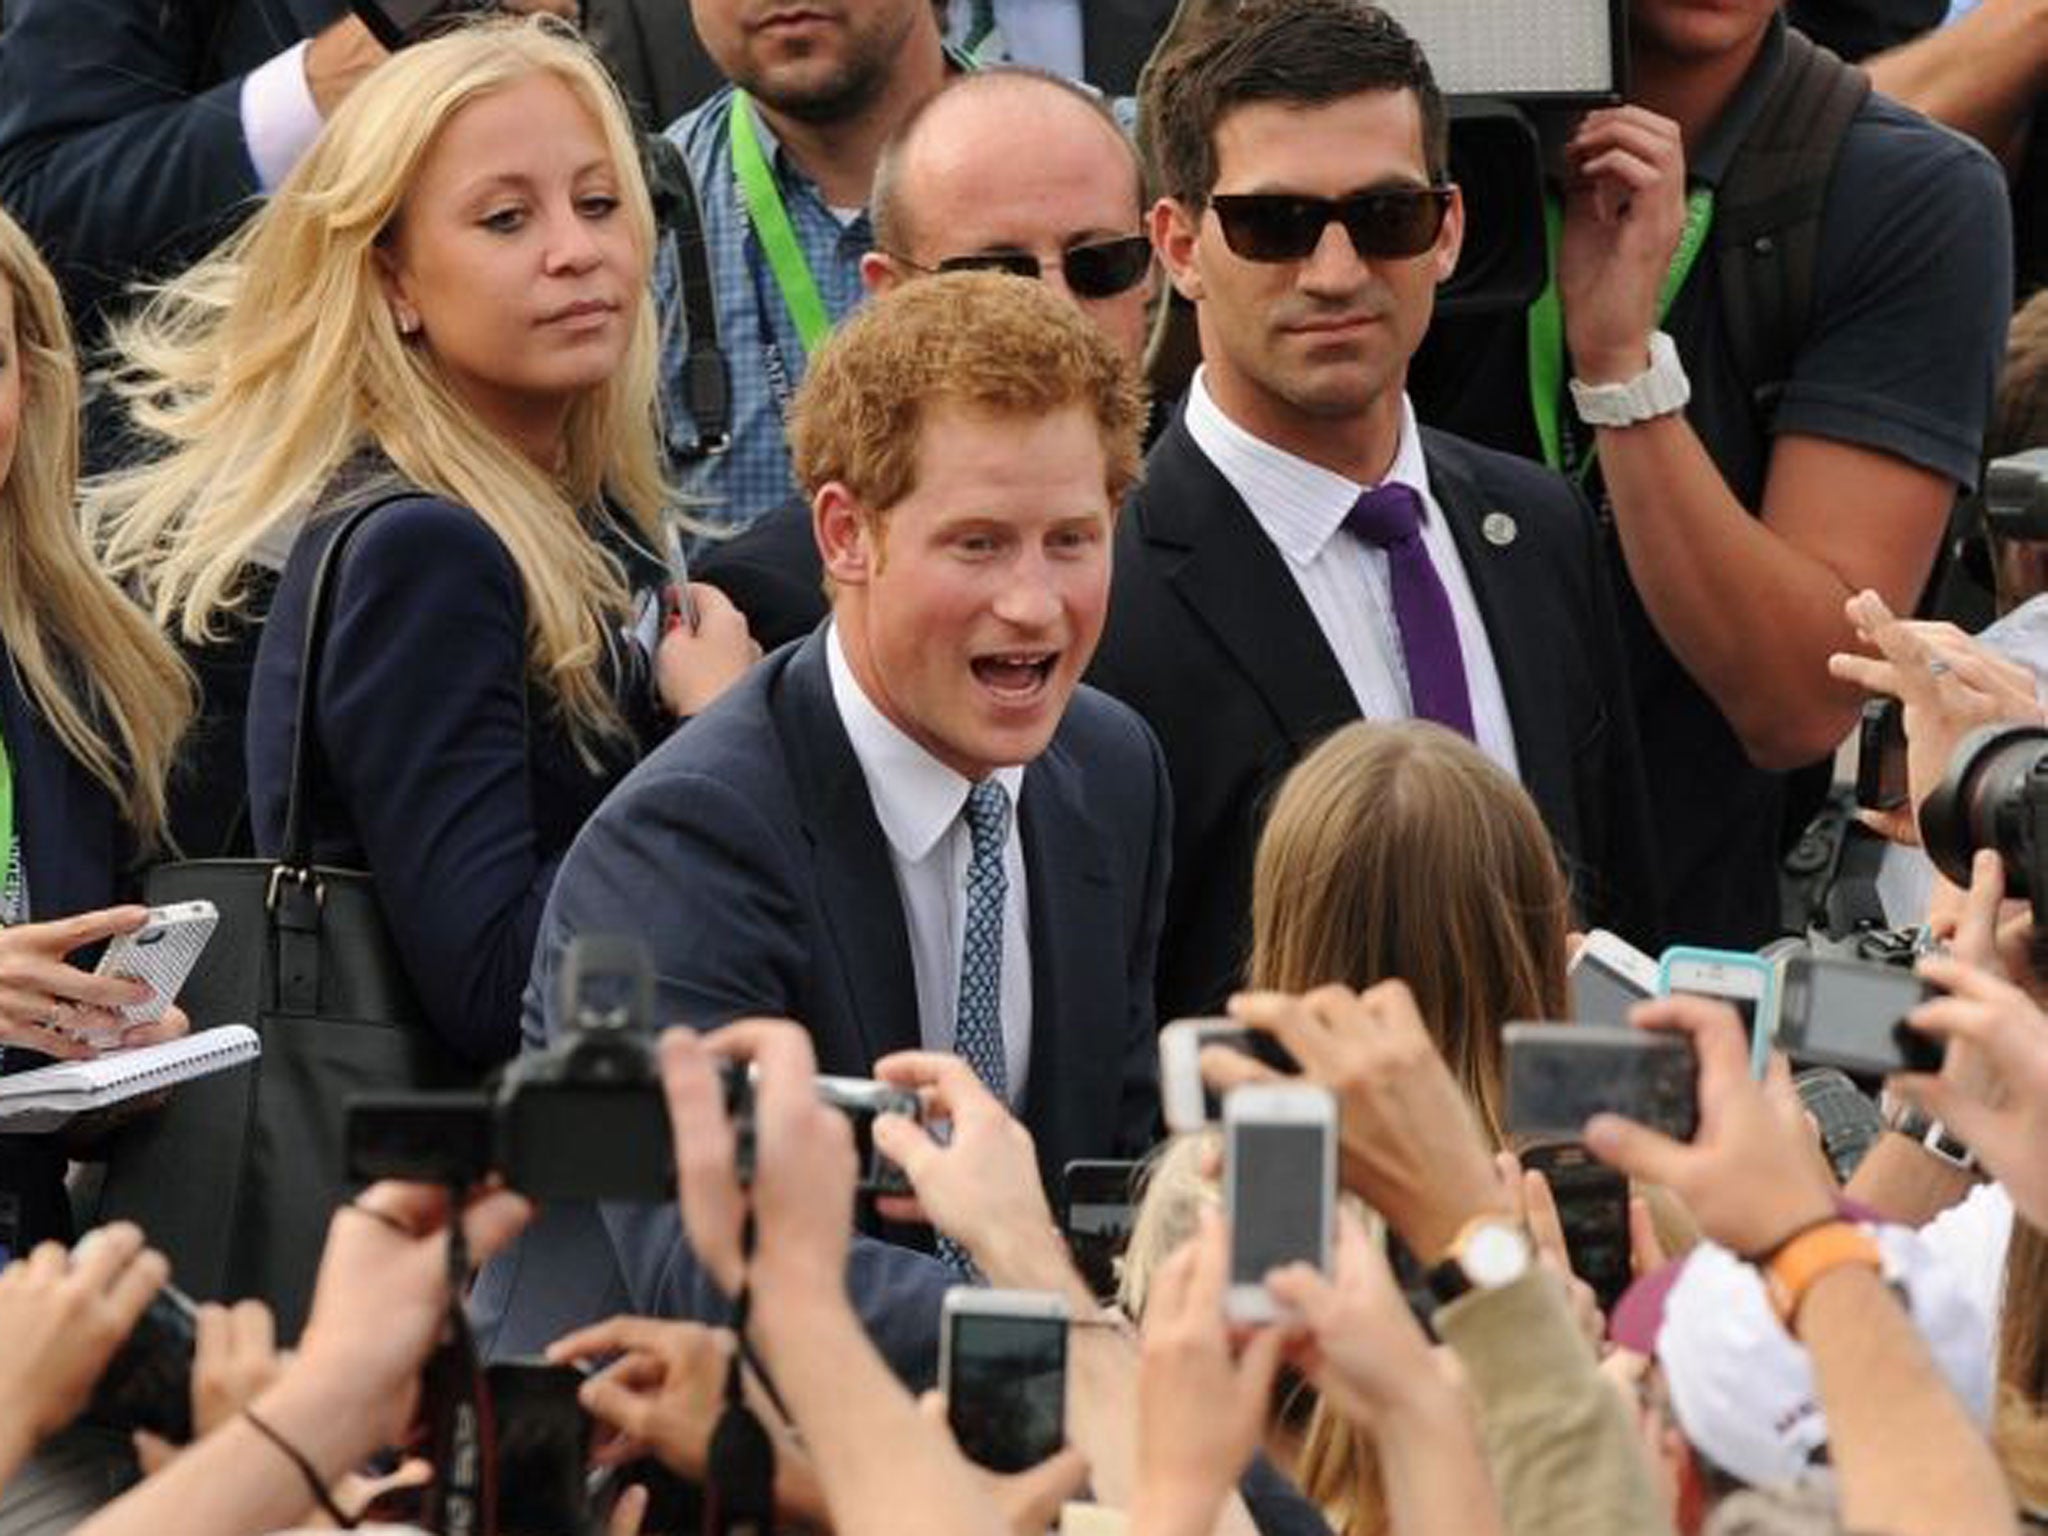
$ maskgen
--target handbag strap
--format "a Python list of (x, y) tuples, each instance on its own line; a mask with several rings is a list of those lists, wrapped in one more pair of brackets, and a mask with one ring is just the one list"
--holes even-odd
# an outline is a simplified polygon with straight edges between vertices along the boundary
[[(283, 837), (278, 860), (278, 874), (295, 876), (302, 884), (310, 880), (314, 861), (310, 802), (317, 727), (317, 703), (320, 666), (344, 553), (349, 542), (369, 517), (390, 504), (426, 494), (416, 487), (409, 486), (381, 495), (346, 513), (323, 552), (314, 576), (301, 655), (301, 673)], [(273, 876), (273, 896), (278, 882)]]

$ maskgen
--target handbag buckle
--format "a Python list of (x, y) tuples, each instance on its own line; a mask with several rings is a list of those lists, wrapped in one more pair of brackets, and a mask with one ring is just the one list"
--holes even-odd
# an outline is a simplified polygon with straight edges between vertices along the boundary
[(266, 895), (266, 910), (274, 914), (277, 909), (281, 888), (286, 881), (294, 882), (303, 890), (310, 890), (317, 909), (324, 909), (324, 883), (317, 880), (309, 868), (296, 868), (280, 864), (273, 867)]

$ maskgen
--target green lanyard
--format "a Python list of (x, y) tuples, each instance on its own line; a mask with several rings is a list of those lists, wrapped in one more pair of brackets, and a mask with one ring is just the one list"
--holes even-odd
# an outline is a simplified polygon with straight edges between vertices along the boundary
[(0, 899), (3, 897), (13, 873), (14, 846), (14, 786), (10, 757), (5, 746), (4, 739), (0, 739)]
[[(1593, 445), (1567, 459), (1563, 413), (1565, 354), (1562, 315), (1556, 279), (1563, 217), (1555, 197), (1545, 197), (1548, 278), (1544, 290), (1527, 313), (1527, 332), (1531, 403), (1546, 464), (1583, 481), (1595, 457)], [(1684, 228), (1658, 293), (1657, 318), (1660, 324), (1704, 247), (1712, 219), (1714, 198), (1713, 189), (1701, 185), (1688, 194)]]
[(748, 96), (735, 90), (729, 108), (729, 136), (738, 185), (753, 230), (760, 243), (785, 306), (796, 325), (807, 358), (832, 328), (829, 313), (801, 248), (753, 124)]

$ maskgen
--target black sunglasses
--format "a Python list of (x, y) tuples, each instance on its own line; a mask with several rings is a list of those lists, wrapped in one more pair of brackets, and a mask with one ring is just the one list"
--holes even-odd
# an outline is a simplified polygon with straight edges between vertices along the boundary
[[(1060, 262), (1066, 285), (1078, 298), (1103, 299), (1127, 292), (1144, 278), (1151, 264), (1152, 248), (1147, 236), (1139, 235), (1072, 247), (1061, 253)], [(920, 272), (997, 271), (1028, 279), (1040, 279), (1044, 273), (1038, 257), (1026, 252), (987, 252), (948, 257), (929, 268), (899, 255), (892, 258)]]
[(1312, 255), (1331, 221), (1341, 222), (1359, 258), (1403, 258), (1421, 255), (1435, 244), (1451, 205), (1453, 190), (1449, 185), (1371, 190), (1333, 199), (1287, 194), (1214, 195), (1211, 200), (1230, 251), (1247, 260), (1273, 263), (1303, 260)]

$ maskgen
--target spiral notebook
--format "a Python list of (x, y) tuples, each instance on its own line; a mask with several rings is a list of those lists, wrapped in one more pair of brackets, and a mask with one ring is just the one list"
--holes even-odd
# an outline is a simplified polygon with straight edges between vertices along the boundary
[(159, 1044), (110, 1053), (89, 1060), (61, 1062), (19, 1074), (0, 1077), (0, 1135), (38, 1133), (57, 1129), (73, 1118), (251, 1062), (261, 1054), (260, 1040), (252, 1028), (233, 1023)]

